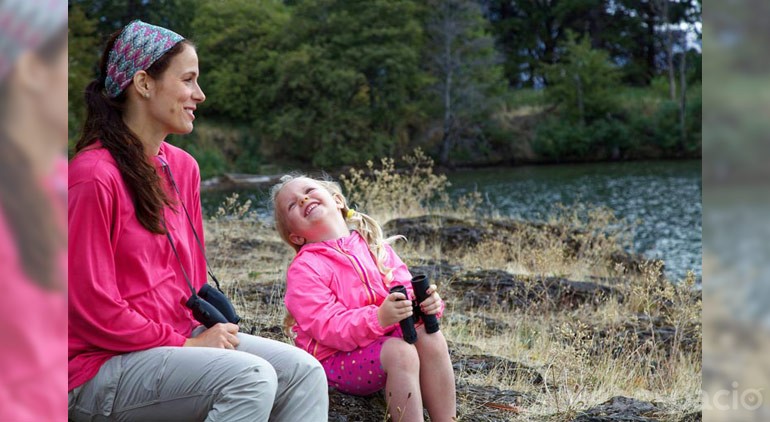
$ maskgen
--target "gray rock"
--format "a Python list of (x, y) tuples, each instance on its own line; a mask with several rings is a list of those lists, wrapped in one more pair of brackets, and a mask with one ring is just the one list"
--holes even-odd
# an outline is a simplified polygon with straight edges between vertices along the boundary
[(504, 309), (519, 308), (525, 308), (535, 303), (542, 303), (560, 309), (572, 309), (584, 304), (598, 305), (611, 297), (616, 297), (620, 302), (624, 301), (624, 296), (618, 288), (606, 286), (591, 282), (574, 281), (555, 277), (543, 277), (515, 275), (499, 270), (483, 270), (467, 273), (456, 276), (450, 287), (457, 298), (462, 297), (460, 305), (463, 309), (482, 309), (492, 306), (500, 307)]
[(661, 411), (657, 406), (652, 403), (621, 396), (616, 396), (599, 405), (582, 412), (572, 421), (575, 422), (637, 422), (644, 422), (657, 421), (656, 414)]

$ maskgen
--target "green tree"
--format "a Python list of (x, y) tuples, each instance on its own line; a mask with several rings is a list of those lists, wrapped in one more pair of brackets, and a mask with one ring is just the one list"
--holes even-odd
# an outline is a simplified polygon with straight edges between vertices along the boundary
[(550, 83), (545, 92), (546, 99), (552, 103), (559, 105), (561, 114), (571, 121), (584, 125), (617, 110), (617, 103), (614, 95), (617, 91), (619, 76), (617, 69), (609, 60), (607, 52), (602, 50), (592, 49), (588, 37), (578, 40), (574, 33), (569, 33), (557, 63), (546, 66), (546, 70)]
[(199, 12), (192, 24), (192, 31), (197, 43), (201, 74), (200, 83), (208, 98), (201, 106), (202, 113), (208, 116), (233, 121), (253, 121), (269, 110), (264, 106), (274, 100), (274, 86), (277, 81), (276, 71), (285, 49), (282, 43), (289, 17), (287, 8), (277, 1), (230, 0), (224, 8), (220, 0), (206, 0), (199, 3)]
[[(426, 80), (420, 65), (420, 50), (423, 40), (422, 28), (418, 19), (419, 9), (415, 0), (375, 0), (366, 2), (346, 0), (299, 1), (293, 10), (292, 27), (294, 31), (291, 67), (286, 69), (288, 73), (297, 77), (305, 89), (313, 88), (319, 96), (305, 108), (300, 100), (283, 104), (290, 114), (304, 114), (312, 120), (305, 126), (306, 132), (300, 142), (310, 142), (320, 154), (312, 155), (312, 162), (317, 165), (360, 163), (372, 158), (395, 154), (397, 139), (407, 137), (409, 123), (421, 114), (418, 97)], [(295, 89), (286, 85), (289, 100), (296, 95)], [(313, 60), (298, 67), (305, 59)], [(308, 148), (300, 148), (305, 154)]]
[(84, 89), (94, 77), (99, 55), (99, 48), (96, 33), (96, 20), (87, 18), (80, 6), (76, 4), (70, 7), (68, 21), (68, 42), (69, 48), (68, 63), (69, 67), (68, 78), (68, 112), (70, 145), (73, 146), (73, 141), (80, 129), (85, 117)]
[[(621, 65), (624, 81), (637, 85), (647, 85), (665, 64), (666, 54), (661, 57), (672, 34), (671, 28), (700, 21), (700, 2), (689, 0), (480, 0), (493, 27), (497, 42), (505, 56), (505, 72), (510, 84), (514, 86), (535, 86), (546, 83), (543, 66), (554, 62), (557, 46), (564, 41), (568, 30), (589, 35), (592, 47), (606, 50), (614, 62)], [(668, 17), (662, 17), (663, 8), (667, 10)]]
[(554, 62), (558, 45), (564, 41), (567, 31), (572, 30), (580, 33), (603, 32), (607, 11), (606, 4), (608, 0), (512, 0), (480, 0), (486, 10), (501, 50), (505, 57), (505, 74), (511, 86), (541, 86), (547, 83), (544, 66)]
[[(97, 32), (103, 40), (111, 33), (121, 28), (134, 19), (140, 19), (146, 22), (171, 29), (186, 37), (190, 37), (190, 26), (197, 9), (198, 1), (194, 0), (69, 0), (70, 8), (77, 6), (91, 19), (95, 19), (97, 24)], [(220, 2), (220, 6), (227, 6), (227, 3)]]
[(420, 69), (418, 49), (422, 35), (413, 0), (366, 2), (334, 0), (292, 2), (290, 6), (278, 1), (257, 2), (242, 0), (233, 0), (224, 7), (217, 0), (203, 3), (193, 24), (193, 31), (199, 40), (202, 80), (209, 99), (202, 108), (208, 115), (230, 120), (250, 122), (259, 139), (259, 147), (265, 156), (308, 162), (316, 166), (324, 166), (363, 162), (374, 157), (392, 154), (396, 139), (402, 136), (409, 120), (419, 113), (416, 98), (424, 79)]
[(439, 163), (446, 165), (450, 164), (450, 154), (455, 147), (466, 138), (471, 144), (479, 143), (482, 125), (489, 121), (491, 112), (497, 103), (496, 99), (505, 88), (502, 76), (501, 60), (494, 47), (494, 41), (488, 31), (488, 23), (484, 18), (478, 4), (471, 0), (433, 0), (428, 2), (427, 6), (430, 11), (425, 25), (427, 38), (426, 51), (428, 67), (432, 76), (436, 82), (431, 86), (441, 114), (443, 132), (439, 155)]
[(241, 171), (255, 172), (262, 161), (265, 134), (260, 132), (261, 124), (271, 111), (269, 107), (276, 97), (277, 71), (285, 55), (285, 47), (283, 43), (289, 17), (288, 8), (278, 1), (231, 0), (225, 4), (216, 0), (199, 1), (197, 17), (193, 20), (191, 30), (197, 46), (201, 72), (200, 83), (208, 98), (200, 107), (201, 115), (209, 122), (205, 128), (199, 127), (190, 140), (190, 150), (197, 152), (199, 161), (208, 162), (212, 171), (222, 171), (227, 167)]

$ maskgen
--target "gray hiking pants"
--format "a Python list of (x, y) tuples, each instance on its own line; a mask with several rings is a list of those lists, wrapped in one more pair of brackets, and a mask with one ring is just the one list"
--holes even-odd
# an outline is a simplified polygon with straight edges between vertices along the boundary
[(328, 421), (328, 388), (324, 370), (316, 359), (302, 350), (281, 342), (239, 333), (240, 343), (236, 350), (230, 350), (200, 347), (160, 347), (113, 357), (102, 366), (96, 376), (69, 393), (69, 419), (76, 421), (250, 421)]

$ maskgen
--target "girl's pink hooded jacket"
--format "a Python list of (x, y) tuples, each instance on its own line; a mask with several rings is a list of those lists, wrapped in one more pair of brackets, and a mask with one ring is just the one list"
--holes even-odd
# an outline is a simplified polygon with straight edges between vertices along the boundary
[[(284, 304), (297, 323), (292, 329), (297, 335), (295, 345), (309, 352), (320, 361), (339, 351), (350, 351), (367, 345), (399, 326), (380, 327), (377, 317), (378, 307), (389, 294), (389, 288), (379, 271), (366, 242), (357, 231), (352, 231), (349, 236), (338, 239), (308, 244), (302, 247), (290, 265), (287, 274), (287, 289)], [(407, 267), (390, 247), (386, 245), (387, 254), (386, 267), (393, 269), (393, 280), (389, 285), (404, 284), (412, 299), (411, 275)]]

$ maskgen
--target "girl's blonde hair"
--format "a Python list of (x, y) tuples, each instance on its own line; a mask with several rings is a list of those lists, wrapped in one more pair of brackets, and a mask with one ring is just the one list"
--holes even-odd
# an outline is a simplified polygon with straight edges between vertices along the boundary
[(315, 179), (299, 173), (293, 173), (281, 177), (278, 184), (271, 188), (271, 200), (273, 204), (275, 227), (282, 239), (298, 253), (302, 246), (294, 244), (289, 238), (290, 232), (287, 226), (285, 213), (277, 206), (276, 199), (277, 195), (287, 183), (297, 179), (303, 178), (315, 181), (328, 191), (332, 196), (340, 199), (343, 205), (341, 212), (349, 228), (358, 232), (366, 241), (373, 256), (379, 270), (388, 285), (393, 280), (392, 269), (385, 266), (385, 261), (388, 255), (384, 245), (405, 237), (398, 235), (385, 238), (380, 224), (369, 215), (359, 212), (351, 212), (346, 199), (339, 184), (329, 178)]

